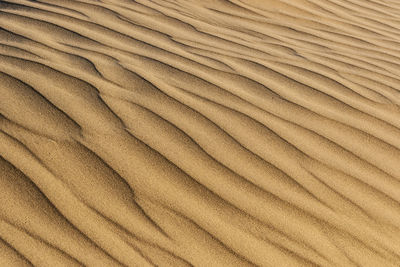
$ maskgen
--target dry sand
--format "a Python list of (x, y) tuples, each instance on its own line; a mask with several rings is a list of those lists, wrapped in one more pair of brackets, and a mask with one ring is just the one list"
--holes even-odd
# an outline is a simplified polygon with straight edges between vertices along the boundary
[(400, 2), (395, 0), (32, 0), (7, 0), (0, 3), (0, 266), (283, 266), (400, 266)]

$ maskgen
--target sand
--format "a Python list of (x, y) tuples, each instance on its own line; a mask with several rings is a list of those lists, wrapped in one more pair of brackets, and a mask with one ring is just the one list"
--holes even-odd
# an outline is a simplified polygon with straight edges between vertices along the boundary
[(400, 266), (400, 2), (392, 0), (18, 0), (0, 1), (0, 266), (140, 266), (358, 266), (367, 267)]

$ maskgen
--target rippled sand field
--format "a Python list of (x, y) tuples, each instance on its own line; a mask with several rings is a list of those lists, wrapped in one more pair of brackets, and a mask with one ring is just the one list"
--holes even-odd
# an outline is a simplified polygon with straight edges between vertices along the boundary
[(27, 0), (0, 1), (0, 267), (39, 266), (265, 266), (284, 267), (307, 266), (346, 266), (375, 267), (400, 266), (400, 0)]

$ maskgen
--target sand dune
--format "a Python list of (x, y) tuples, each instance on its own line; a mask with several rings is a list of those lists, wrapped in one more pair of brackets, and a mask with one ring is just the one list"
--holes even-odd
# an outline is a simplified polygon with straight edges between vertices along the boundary
[(102, 0), (7, 0), (0, 4), (0, 266), (372, 266), (400, 266), (400, 2), (393, 0)]

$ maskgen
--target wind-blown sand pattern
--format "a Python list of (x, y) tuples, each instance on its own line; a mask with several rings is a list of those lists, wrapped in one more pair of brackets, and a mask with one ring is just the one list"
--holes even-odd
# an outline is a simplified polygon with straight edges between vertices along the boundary
[(400, 266), (400, 2), (393, 0), (164, 0), (7, 0), (0, 4), (0, 266), (373, 266)]

